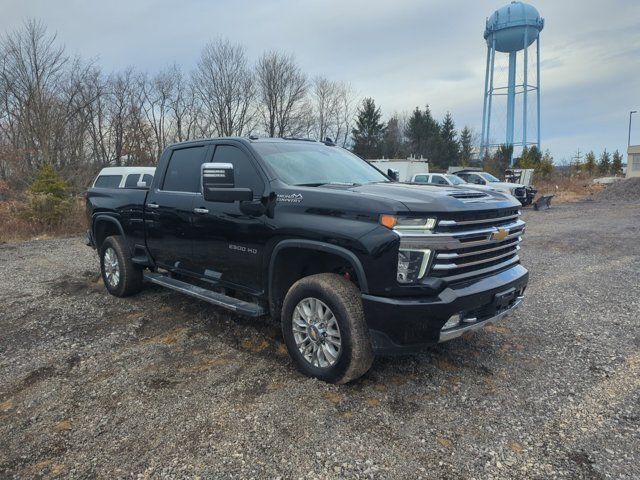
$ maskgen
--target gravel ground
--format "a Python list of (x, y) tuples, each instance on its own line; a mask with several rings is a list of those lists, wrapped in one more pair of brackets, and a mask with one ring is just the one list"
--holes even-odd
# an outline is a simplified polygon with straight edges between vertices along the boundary
[(550, 211), (524, 213), (529, 225), (521, 256), (532, 277), (523, 309), (503, 322), (414, 356), (377, 359), (368, 375), (346, 386), (332, 386), (299, 375), (288, 359), (276, 324), (235, 317), (208, 305), (157, 287), (148, 287), (136, 297), (121, 300), (108, 295), (99, 280), (97, 256), (77, 238), (36, 241), (0, 247), (0, 477), (131, 478), (559, 478), (640, 478), (640, 340), (638, 319), (640, 279), (640, 204), (583, 203), (553, 206)]
[(614, 183), (610, 184), (603, 190), (597, 193), (594, 197), (596, 200), (613, 202), (628, 201), (640, 201), (640, 176), (616, 181)]

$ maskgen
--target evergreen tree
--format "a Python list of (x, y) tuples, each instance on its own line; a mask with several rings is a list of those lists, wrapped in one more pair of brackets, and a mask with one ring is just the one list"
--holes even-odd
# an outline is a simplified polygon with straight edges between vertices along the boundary
[(447, 167), (451, 165), (457, 165), (460, 152), (460, 144), (457, 138), (457, 133), (455, 128), (455, 124), (450, 113), (447, 112), (440, 129), (442, 141), (442, 156), (441, 161), (444, 166)]
[(592, 176), (595, 172), (597, 167), (595, 155), (593, 151), (590, 151), (590, 152), (586, 154), (584, 167), (587, 172)]
[(492, 156), (488, 157), (485, 163), (484, 168), (497, 177), (502, 178), (506, 169), (509, 167), (513, 152), (513, 145), (504, 144), (499, 146)]
[(431, 165), (442, 169), (445, 165), (443, 158), (443, 144), (440, 126), (432, 117), (429, 107), (427, 105), (422, 112), (417, 106), (408, 122), (405, 134), (408, 140), (410, 153), (415, 156), (421, 156), (427, 158)]
[(539, 170), (541, 162), (543, 157), (542, 153), (536, 145), (534, 145), (530, 147), (525, 147), (522, 152), (521, 157), (517, 163), (518, 168)]
[(611, 173), (615, 175), (622, 174), (622, 162), (623, 158), (621, 154), (620, 154), (618, 150), (616, 150), (613, 155), (612, 160), (611, 169)]
[(410, 154), (416, 156), (424, 155), (426, 151), (427, 137), (425, 128), (423, 115), (420, 109), (416, 107), (411, 116), (406, 126), (405, 135), (408, 140), (408, 146), (410, 150)]
[(406, 151), (401, 130), (400, 131), (399, 119), (394, 115), (387, 123), (383, 139), (382, 155), (386, 158), (406, 158)]
[(50, 227), (54, 226), (62, 222), (67, 215), (71, 206), (71, 200), (69, 194), (69, 187), (67, 183), (55, 170), (50, 164), (44, 164), (40, 169), (36, 178), (27, 190), (29, 209), (26, 216), (31, 220), (42, 225)]
[(535, 172), (540, 175), (544, 177), (549, 176), (553, 171), (554, 167), (553, 162), (553, 158), (549, 150), (546, 150)]
[(385, 129), (384, 125), (381, 121), (381, 113), (380, 108), (376, 106), (373, 98), (365, 98), (361, 106), (358, 111), (356, 122), (356, 127), (352, 131), (354, 143), (353, 148), (353, 152), (366, 159), (380, 158), (382, 154), (382, 146)]
[(463, 166), (468, 166), (471, 164), (473, 153), (473, 135), (471, 129), (465, 125), (460, 134), (460, 146), (459, 163)]
[(605, 149), (601, 155), (598, 164), (598, 172), (601, 174), (608, 174), (610, 171), (611, 167), (611, 163), (610, 156), (609, 152)]

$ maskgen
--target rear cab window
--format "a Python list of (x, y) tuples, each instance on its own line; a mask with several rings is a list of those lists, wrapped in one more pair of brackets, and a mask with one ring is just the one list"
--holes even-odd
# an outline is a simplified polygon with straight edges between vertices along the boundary
[(126, 179), (125, 183), (124, 188), (137, 188), (137, 184), (140, 177), (140, 176), (139, 172), (135, 174), (129, 174)]
[(94, 188), (118, 188), (122, 179), (122, 175), (99, 175), (94, 184)]
[(427, 183), (429, 178), (428, 175), (416, 175), (414, 181), (417, 183)]

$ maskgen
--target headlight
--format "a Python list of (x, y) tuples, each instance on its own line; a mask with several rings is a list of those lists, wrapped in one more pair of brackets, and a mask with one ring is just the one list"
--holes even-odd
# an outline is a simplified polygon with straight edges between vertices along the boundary
[[(397, 279), (398, 283), (407, 284), (414, 283), (423, 278), (427, 270), (431, 255), (431, 250), (428, 243), (426, 235), (431, 234), (436, 225), (437, 221), (435, 218), (427, 217), (407, 217), (391, 215), (381, 215), (380, 222), (384, 226), (397, 232), (401, 235), (400, 247), (398, 252)], [(411, 233), (411, 236), (402, 236), (402, 232)], [(421, 234), (425, 234), (424, 238)]]
[(390, 229), (401, 231), (430, 231), (436, 226), (436, 218), (414, 217), (406, 217), (390, 215), (381, 215), (380, 220), (381, 224)]

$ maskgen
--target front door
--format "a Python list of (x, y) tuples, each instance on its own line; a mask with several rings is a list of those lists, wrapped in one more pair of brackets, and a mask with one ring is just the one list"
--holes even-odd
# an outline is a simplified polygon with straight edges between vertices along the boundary
[[(199, 274), (206, 278), (218, 281), (231, 288), (237, 288), (256, 293), (262, 291), (262, 257), (268, 234), (264, 216), (254, 216), (244, 213), (241, 209), (241, 202), (236, 201), (231, 203), (205, 201), (201, 195), (194, 198), (194, 211), (193, 222), (194, 226), (193, 255), (194, 262), (198, 265)], [(259, 200), (265, 192), (265, 178), (259, 171), (249, 152), (237, 145), (216, 145), (212, 162), (217, 163), (231, 163), (234, 168), (235, 187), (250, 188), (253, 192), (254, 199)]]
[(176, 149), (172, 150), (161, 185), (154, 184), (147, 197), (147, 202), (145, 206), (145, 218), (147, 237), (147, 245), (152, 256), (158, 265), (164, 268), (176, 271), (190, 271), (194, 269), (192, 259), (192, 223), (194, 199), (199, 195), (200, 185), (200, 167), (205, 161), (209, 146), (204, 145)]

